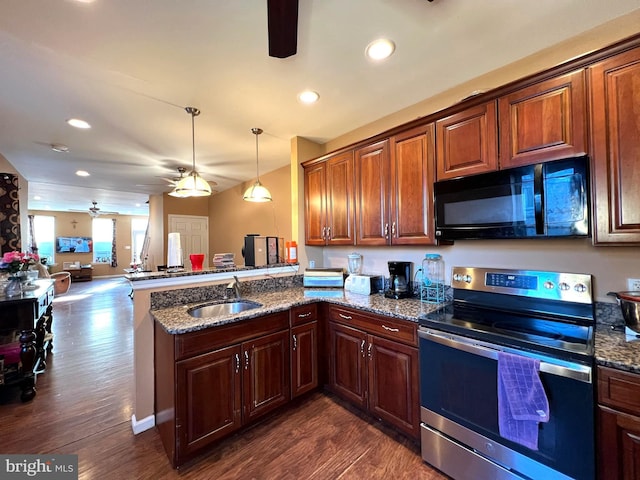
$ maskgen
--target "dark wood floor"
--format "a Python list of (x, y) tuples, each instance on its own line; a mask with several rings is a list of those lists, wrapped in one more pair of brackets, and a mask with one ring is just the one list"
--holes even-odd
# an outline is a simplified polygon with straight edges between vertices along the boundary
[(333, 397), (319, 392), (250, 429), (223, 441), (210, 453), (176, 471), (171, 468), (155, 429), (133, 436), (130, 423), (133, 401), (132, 302), (128, 296), (129, 287), (125, 279), (96, 279), (90, 282), (72, 284), (69, 293), (54, 300), (54, 349), (47, 359), (47, 371), (37, 377), (37, 396), (31, 403), (20, 403), (18, 389), (0, 389), (0, 453), (32, 454), (53, 453), (78, 454), (80, 479), (293, 479), (446, 479), (421, 461), (418, 446)]

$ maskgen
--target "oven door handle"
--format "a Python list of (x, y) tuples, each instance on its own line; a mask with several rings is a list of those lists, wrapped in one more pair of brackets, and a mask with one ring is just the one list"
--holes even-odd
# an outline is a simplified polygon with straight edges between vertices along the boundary
[(501, 351), (522, 356), (539, 359), (540, 363), (539, 371), (545, 373), (577, 380), (587, 383), (592, 383), (592, 369), (588, 366), (556, 359), (542, 355), (522, 351), (452, 334), (426, 329), (422, 326), (418, 330), (419, 337), (442, 345), (498, 361), (498, 353)]

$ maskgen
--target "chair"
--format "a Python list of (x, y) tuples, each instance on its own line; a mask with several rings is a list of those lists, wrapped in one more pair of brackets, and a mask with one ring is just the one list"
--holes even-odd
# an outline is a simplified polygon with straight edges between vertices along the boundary
[(71, 274), (65, 271), (59, 272), (53, 274), (49, 274), (48, 269), (42, 264), (38, 263), (36, 267), (39, 273), (39, 278), (49, 278), (54, 280), (54, 296), (62, 295), (67, 293), (70, 287), (71, 281)]

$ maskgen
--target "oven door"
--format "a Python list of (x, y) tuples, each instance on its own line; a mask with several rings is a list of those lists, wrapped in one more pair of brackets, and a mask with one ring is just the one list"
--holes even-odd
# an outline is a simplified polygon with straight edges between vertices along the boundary
[[(420, 360), (421, 416), (423, 423), (423, 458), (456, 478), (464, 478), (464, 474), (458, 473), (461, 464), (460, 455), (464, 449), (470, 453), (469, 463), (478, 456), (485, 462), (495, 463), (497, 470), (491, 472), (492, 478), (560, 478), (593, 479), (595, 470), (594, 451), (594, 393), (590, 366), (559, 360), (421, 327), (419, 331), (420, 341)], [(550, 421), (539, 425), (538, 451), (500, 437), (498, 423), (497, 362), (498, 350), (540, 359), (540, 377), (549, 401)], [(447, 450), (434, 440), (438, 435), (461, 449), (447, 455), (440, 452)], [(450, 471), (446, 456), (453, 459)], [(495, 472), (509, 472), (503, 476)], [(477, 470), (472, 474), (477, 478)]]

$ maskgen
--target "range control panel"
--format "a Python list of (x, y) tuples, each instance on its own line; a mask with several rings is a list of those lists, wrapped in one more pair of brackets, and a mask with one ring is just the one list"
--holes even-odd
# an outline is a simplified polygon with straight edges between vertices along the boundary
[(567, 301), (592, 304), (592, 278), (590, 274), (583, 274), (525, 270), (496, 269), (471, 267), (454, 267), (452, 274), (452, 288), (457, 289), (462, 289), (524, 296), (528, 297)]

